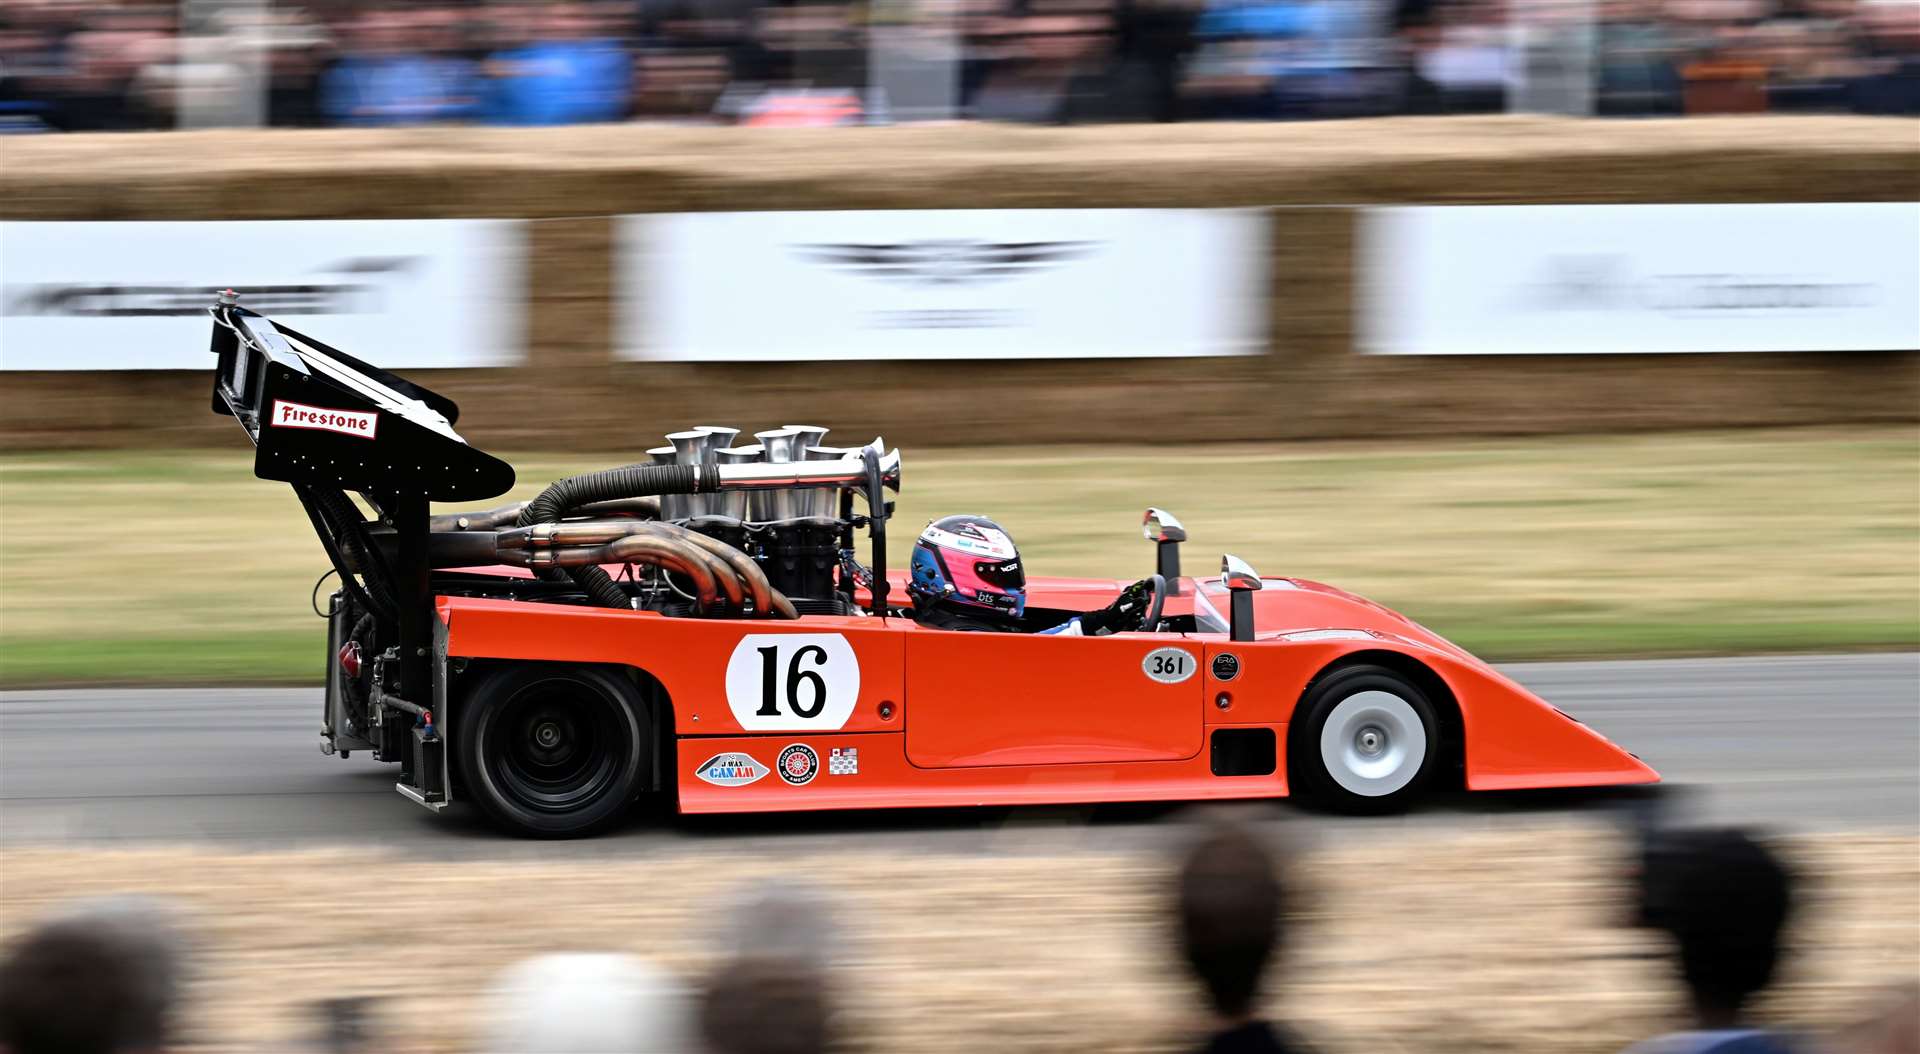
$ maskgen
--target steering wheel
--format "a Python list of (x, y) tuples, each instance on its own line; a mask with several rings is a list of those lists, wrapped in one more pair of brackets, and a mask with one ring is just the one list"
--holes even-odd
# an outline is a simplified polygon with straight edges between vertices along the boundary
[(1148, 604), (1146, 612), (1139, 629), (1148, 632), (1155, 632), (1158, 628), (1166, 595), (1168, 590), (1165, 578), (1157, 572), (1142, 581), (1148, 588)]

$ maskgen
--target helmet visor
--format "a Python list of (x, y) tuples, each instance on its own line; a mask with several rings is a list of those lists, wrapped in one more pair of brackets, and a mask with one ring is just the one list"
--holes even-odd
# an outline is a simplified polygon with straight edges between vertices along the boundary
[(977, 561), (974, 566), (975, 573), (982, 582), (992, 587), (1010, 592), (1023, 590), (1025, 585), (1024, 569), (1018, 559), (1000, 561)]

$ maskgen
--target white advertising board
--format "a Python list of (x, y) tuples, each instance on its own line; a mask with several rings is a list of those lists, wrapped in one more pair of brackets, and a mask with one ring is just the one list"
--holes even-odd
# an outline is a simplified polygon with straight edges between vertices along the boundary
[(1361, 235), (1362, 349), (1376, 354), (1469, 355), (1887, 350), (1920, 349), (1920, 203), (1402, 207), (1367, 209)]
[(217, 289), (235, 288), (245, 306), (382, 368), (433, 368), (508, 365), (523, 357), (523, 225), (517, 220), (326, 220), (314, 221), (0, 222), (0, 370), (210, 369), (208, 313)]
[(929, 359), (939, 360), (1234, 355), (1265, 351), (1267, 331), (1267, 217), (1255, 210), (934, 210), (666, 214), (623, 217), (618, 234), (620, 358), (722, 361)]

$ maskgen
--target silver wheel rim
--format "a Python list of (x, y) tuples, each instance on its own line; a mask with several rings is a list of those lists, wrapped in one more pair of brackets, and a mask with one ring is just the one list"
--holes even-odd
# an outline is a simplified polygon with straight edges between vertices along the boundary
[(1427, 737), (1419, 715), (1408, 701), (1386, 690), (1367, 690), (1349, 696), (1336, 705), (1323, 726), (1319, 744), (1323, 766), (1336, 783), (1349, 792), (1370, 798), (1388, 795), (1407, 787), (1422, 767), (1427, 751)]

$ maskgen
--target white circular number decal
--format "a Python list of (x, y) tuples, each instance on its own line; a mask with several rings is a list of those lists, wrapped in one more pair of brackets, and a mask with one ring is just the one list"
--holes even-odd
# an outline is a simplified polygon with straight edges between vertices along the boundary
[(747, 634), (735, 647), (726, 670), (726, 690), (730, 709), (741, 728), (752, 731), (789, 730), (837, 730), (848, 722), (859, 694), (860, 672), (857, 658), (845, 637), (837, 633)]
[(1182, 682), (1191, 677), (1197, 668), (1197, 662), (1192, 654), (1180, 648), (1162, 647), (1149, 652), (1143, 659), (1142, 670), (1150, 679), (1163, 684), (1174, 684)]

